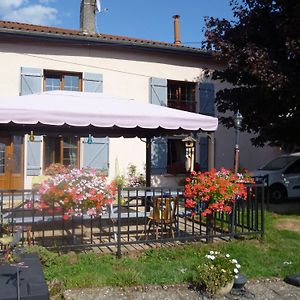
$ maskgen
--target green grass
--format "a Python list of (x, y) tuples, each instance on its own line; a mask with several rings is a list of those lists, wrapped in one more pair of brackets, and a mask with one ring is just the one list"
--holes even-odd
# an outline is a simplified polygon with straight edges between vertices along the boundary
[(249, 278), (279, 277), (283, 277), (288, 274), (299, 273), (300, 267), (300, 255), (298, 255), (300, 247), (300, 234), (295, 232), (284, 230), (279, 230), (275, 228), (276, 223), (286, 219), (300, 219), (300, 215), (290, 216), (282, 216), (266, 213), (266, 232), (264, 242), (256, 239), (238, 240), (230, 242), (220, 242), (209, 245), (201, 243), (196, 244), (148, 250), (135, 258), (125, 256), (118, 260), (114, 255), (79, 254), (76, 263), (68, 264), (68, 255), (58, 256), (56, 260), (44, 268), (47, 281), (56, 278), (62, 280), (67, 288), (91, 287), (108, 285), (115, 286), (154, 284), (165, 284), (189, 282), (192, 277), (194, 268), (201, 263), (204, 255), (210, 250), (218, 250), (228, 253), (234, 258), (238, 260), (242, 267), (241, 272)]

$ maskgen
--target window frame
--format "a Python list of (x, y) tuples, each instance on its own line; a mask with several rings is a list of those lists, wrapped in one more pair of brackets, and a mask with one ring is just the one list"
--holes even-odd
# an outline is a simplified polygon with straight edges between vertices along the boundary
[(65, 85), (65, 81), (64, 77), (67, 76), (78, 76), (79, 78), (78, 92), (79, 91), (81, 92), (83, 89), (83, 74), (80, 72), (61, 71), (51, 70), (45, 69), (43, 73), (43, 91), (46, 91), (46, 79), (50, 77), (51, 76), (55, 76), (59, 77), (60, 81), (60, 90), (64, 90)]
[[(53, 136), (44, 136), (43, 143), (43, 158), (44, 156), (43, 163), (43, 171), (53, 163), (59, 163), (63, 165), (64, 165), (64, 153), (63, 155), (64, 147), (64, 137), (60, 136), (59, 137)], [(59, 139), (59, 162), (53, 161), (55, 162), (51, 162), (47, 167), (46, 164), (46, 146), (47, 138), (52, 138)], [(81, 152), (80, 145), (80, 137), (74, 136), (74, 139), (76, 139), (77, 158), (77, 162), (75, 166), (72, 166), (78, 168), (79, 168), (80, 164), (80, 156)], [(56, 156), (54, 152), (54, 155), (52, 153), (52, 158), (54, 157), (54, 161)]]
[[(197, 102), (196, 93), (197, 83), (189, 81), (188, 81), (167, 80), (167, 105), (168, 107), (182, 110), (195, 113), (197, 112)], [(191, 95), (191, 99), (186, 99), (183, 97), (184, 93), (182, 90), (184, 88), (189, 89), (189, 94)], [(176, 95), (175, 99), (171, 99), (172, 93), (171, 88), (175, 89), (175, 93)]]

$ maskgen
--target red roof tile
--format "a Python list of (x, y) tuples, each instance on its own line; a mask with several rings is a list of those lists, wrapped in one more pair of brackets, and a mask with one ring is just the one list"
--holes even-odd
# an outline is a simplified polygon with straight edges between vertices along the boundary
[(107, 40), (110, 41), (121, 41), (143, 46), (148, 45), (154, 47), (162, 47), (173, 48), (174, 50), (178, 49), (184, 50), (184, 49), (192, 51), (205, 53), (206, 51), (202, 49), (190, 47), (182, 45), (175, 45), (171, 43), (162, 42), (158, 41), (120, 36), (105, 34), (98, 33), (92, 34), (86, 33), (82, 31), (53, 27), (29, 24), (15, 22), (5, 21), (0, 21), (0, 30), (5, 29), (15, 31), (25, 32), (32, 33), (40, 33), (51, 34), (56, 35), (60, 37), (64, 36), (67, 37), (71, 37), (75, 36), (77, 37), (99, 39), (99, 41)]

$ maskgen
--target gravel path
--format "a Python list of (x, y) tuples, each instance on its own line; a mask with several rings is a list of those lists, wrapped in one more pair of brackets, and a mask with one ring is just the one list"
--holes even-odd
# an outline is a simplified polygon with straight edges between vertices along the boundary
[[(70, 290), (65, 291), (64, 295), (66, 300), (129, 300), (186, 300), (213, 299), (203, 295), (202, 295), (191, 289), (189, 289), (187, 285), (170, 285), (168, 286), (154, 286), (132, 287), (105, 287), (92, 289)], [(290, 285), (279, 279), (274, 279), (272, 280), (261, 280), (251, 281), (247, 283), (244, 290), (240, 291), (234, 290), (229, 294), (225, 296), (212, 298), (220, 300), (224, 299), (241, 300), (245, 299), (276, 300), (300, 300), (300, 287)]]

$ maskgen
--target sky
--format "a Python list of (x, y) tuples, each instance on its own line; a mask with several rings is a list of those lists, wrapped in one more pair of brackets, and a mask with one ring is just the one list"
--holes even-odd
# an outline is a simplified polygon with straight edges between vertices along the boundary
[[(101, 0), (101, 7), (103, 11), (97, 14), (96, 21), (96, 30), (100, 33), (133, 37), (168, 42), (173, 42), (174, 38), (172, 16), (177, 14), (180, 15), (180, 30), (182, 43), (194, 47), (200, 47), (203, 39), (204, 16), (224, 18), (229, 19), (233, 18), (231, 9), (229, 5), (229, 0)], [(70, 29), (79, 29), (79, 20), (80, 4), (81, 0), (0, 0), (0, 19), (4, 20), (67, 28)]]

